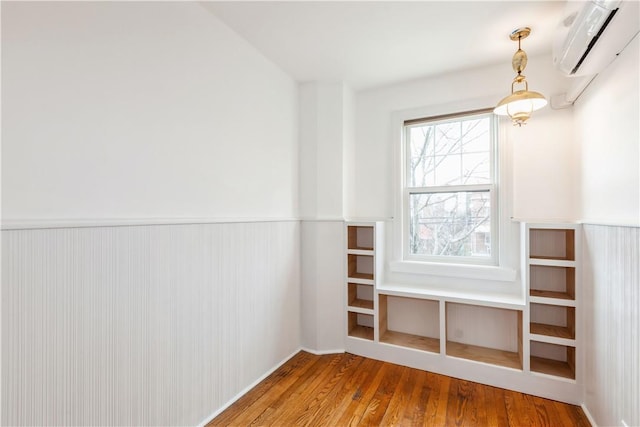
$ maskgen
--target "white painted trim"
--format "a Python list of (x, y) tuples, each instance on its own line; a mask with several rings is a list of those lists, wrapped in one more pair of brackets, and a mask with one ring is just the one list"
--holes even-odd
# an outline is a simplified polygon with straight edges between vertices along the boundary
[(628, 221), (619, 222), (603, 219), (583, 219), (579, 220), (555, 219), (534, 219), (518, 218), (512, 217), (510, 221), (524, 223), (549, 224), (573, 224), (578, 225), (582, 224), (593, 225), (625, 227), (632, 227), (636, 228), (640, 227), (640, 212), (638, 222)]
[(551, 229), (555, 227), (559, 224), (566, 226), (573, 224), (574, 225), (578, 225), (581, 223), (575, 220), (569, 219), (564, 219), (542, 218), (544, 219), (536, 218), (525, 218), (511, 217), (511, 222), (524, 223), (535, 224), (538, 229), (542, 225), (549, 225)]
[(347, 217), (346, 219), (345, 217), (345, 222), (354, 223), (349, 225), (358, 225), (358, 223), (366, 223), (369, 225), (374, 222), (380, 222), (393, 221), (394, 217)]
[(305, 222), (343, 222), (345, 221), (344, 217), (339, 217), (325, 216), (327, 217), (320, 216), (316, 217), (310, 216), (303, 216), (305, 217), (300, 217), (299, 220)]
[(512, 282), (516, 280), (516, 270), (511, 268), (492, 266), (486, 266), (474, 264), (455, 264), (428, 262), (411, 261), (393, 261), (389, 262), (389, 269), (393, 272), (398, 272), (438, 276), (464, 278)]
[(580, 405), (588, 420), (593, 427), (598, 427), (593, 417), (589, 411), (585, 403), (583, 403)]
[(339, 354), (346, 353), (344, 349), (323, 350), (313, 350), (305, 347), (301, 347), (301, 351), (304, 351), (319, 356), (333, 354)]
[(589, 225), (595, 225), (615, 227), (627, 227), (640, 228), (640, 218), (638, 222), (617, 222), (602, 220), (580, 220), (579, 223)]
[(244, 395), (278, 369), (301, 351), (309, 351), (303, 348), (299, 348), (296, 350), (263, 375), (256, 380), (238, 393), (227, 402), (198, 424), (199, 427), (203, 427), (210, 422)]
[(100, 219), (96, 218), (88, 219), (2, 219), (1, 230), (15, 230), (38, 229), (102, 227), (141, 226), (158, 225), (186, 225), (205, 224), (238, 223), (277, 222), (289, 222), (300, 221), (300, 218), (288, 217), (239, 217), (235, 218), (108, 218)]
[(403, 285), (397, 285), (385, 283), (384, 285), (378, 285), (377, 290), (378, 294), (397, 296), (412, 298), (417, 298), (457, 303), (489, 307), (504, 308), (514, 310), (523, 310), (526, 303), (524, 299), (520, 297), (505, 295), (500, 296), (479, 291), (478, 293), (474, 294), (467, 292), (459, 292), (446, 290), (428, 289), (422, 289), (415, 287), (410, 287)]

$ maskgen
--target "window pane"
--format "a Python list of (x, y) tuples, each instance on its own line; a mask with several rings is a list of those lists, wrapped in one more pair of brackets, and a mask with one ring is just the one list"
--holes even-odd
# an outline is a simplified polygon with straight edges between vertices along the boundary
[(469, 153), (472, 152), (489, 152), (491, 147), (490, 123), (488, 119), (478, 119), (476, 120), (467, 120), (462, 122), (462, 146), (463, 152)]
[(441, 156), (435, 158), (436, 165), (435, 172), (435, 185), (440, 186), (462, 184), (461, 179), (461, 168), (462, 166), (461, 157), (458, 153), (457, 155)]
[(435, 155), (441, 155), (456, 154), (460, 152), (461, 144), (460, 122), (443, 123), (436, 126), (435, 135)]
[(440, 256), (491, 257), (491, 246), (490, 191), (479, 191), (477, 192), (463, 192), (410, 194), (410, 254)]
[(421, 187), (434, 185), (434, 177), (433, 138), (434, 126), (418, 126), (409, 128), (409, 147), (410, 161), (408, 173), (408, 185), (412, 187)]
[(491, 179), (489, 157), (487, 153), (475, 153), (471, 154), (464, 154), (462, 157), (462, 173), (461, 184), (469, 185), (474, 184), (485, 184), (490, 183)]
[(408, 154), (410, 158), (407, 173), (407, 187), (418, 187), (483, 184), (490, 183), (492, 178), (491, 169), (492, 146), (491, 139), (491, 120), (488, 116), (478, 119), (472, 119), (434, 124), (415, 125), (408, 128)]

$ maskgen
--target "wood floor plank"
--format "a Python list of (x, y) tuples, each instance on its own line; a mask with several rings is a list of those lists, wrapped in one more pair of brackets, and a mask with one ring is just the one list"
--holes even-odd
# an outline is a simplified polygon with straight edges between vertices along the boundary
[(423, 425), (428, 426), (434, 426), (445, 425), (447, 422), (447, 408), (451, 377), (441, 376), (431, 373), (429, 373), (429, 381), (432, 385), (433, 391), (429, 396), (426, 407), (425, 413), (425, 417), (423, 421)]
[(386, 375), (385, 375), (365, 412), (359, 422), (364, 425), (380, 425), (382, 419), (387, 409), (401, 376), (402, 366), (391, 364), (386, 364), (382, 365), (387, 369)]
[(425, 404), (428, 400), (429, 395), (432, 389), (427, 382), (427, 377), (428, 373), (424, 371), (412, 371), (411, 378), (415, 378), (414, 386), (406, 406), (404, 409), (404, 416), (401, 425), (420, 425), (424, 419), (425, 409), (426, 405)]
[(386, 373), (386, 368), (383, 362), (376, 361), (374, 369), (375, 376), (366, 378), (368, 381), (359, 388), (354, 396), (354, 401), (357, 400), (357, 404), (347, 409), (337, 421), (336, 425), (343, 426), (349, 426), (358, 425), (365, 411)]
[(486, 386), (485, 390), (486, 400), (487, 425), (492, 426), (505, 426), (509, 425), (509, 422), (504, 394), (504, 390), (499, 388)]
[(532, 426), (591, 426), (580, 407), (537, 397), (370, 359), (346, 353), (321, 356), (300, 352), (224, 411), (208, 425), (213, 426), (362, 426), (366, 425), (385, 426), (505, 426), (509, 427)]
[(405, 367), (401, 367), (401, 376), (396, 388), (391, 397), (391, 399), (383, 417), (380, 422), (380, 425), (385, 425), (396, 426), (401, 425), (401, 421), (404, 417), (404, 411), (408, 404), (415, 384), (415, 378), (412, 374), (412, 369)]

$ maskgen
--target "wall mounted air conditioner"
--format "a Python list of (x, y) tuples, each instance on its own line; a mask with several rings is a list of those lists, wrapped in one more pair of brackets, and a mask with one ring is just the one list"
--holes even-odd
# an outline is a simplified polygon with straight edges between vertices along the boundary
[(574, 84), (567, 94), (566, 100), (572, 103), (595, 76), (606, 68), (640, 31), (640, 9), (638, 0), (593, 0), (589, 1), (568, 1), (565, 17), (559, 27), (554, 41), (553, 52), (553, 60), (555, 67), (567, 76), (577, 77)]

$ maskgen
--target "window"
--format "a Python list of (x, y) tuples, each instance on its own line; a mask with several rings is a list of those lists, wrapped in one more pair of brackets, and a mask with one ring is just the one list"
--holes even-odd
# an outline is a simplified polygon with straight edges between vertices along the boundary
[(498, 210), (496, 160), (497, 156), (496, 127), (493, 114), (476, 112), (438, 118), (404, 121), (403, 231), (404, 237), (404, 259), (414, 260), (484, 264), (497, 264), (497, 222)]

